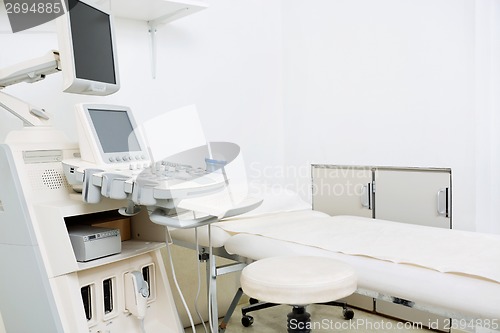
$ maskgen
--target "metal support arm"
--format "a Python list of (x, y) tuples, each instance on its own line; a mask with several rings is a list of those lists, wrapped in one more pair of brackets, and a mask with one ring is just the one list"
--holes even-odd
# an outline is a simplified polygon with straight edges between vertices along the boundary
[(17, 98), (0, 91), (0, 107), (1, 107), (23, 121), (24, 126), (50, 126), (51, 124), (49, 119), (49, 115), (41, 108), (34, 107), (28, 103), (21, 100)]
[[(44, 79), (46, 76), (60, 71), (59, 60), (59, 53), (56, 51), (51, 51), (41, 57), (20, 63), (0, 70), (0, 89), (4, 88), (8, 86), (22, 82), (32, 83)], [(24, 126), (50, 126), (49, 115), (41, 108), (35, 107), (26, 102), (0, 91), (0, 106), (4, 109), (23, 121)]]

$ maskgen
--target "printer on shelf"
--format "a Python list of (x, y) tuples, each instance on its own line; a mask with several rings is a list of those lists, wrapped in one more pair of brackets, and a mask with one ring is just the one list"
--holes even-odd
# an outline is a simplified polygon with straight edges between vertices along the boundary
[(75, 225), (71, 226), (68, 226), (68, 232), (77, 262), (84, 262), (103, 257), (119, 253), (121, 252), (121, 238), (119, 229), (114, 229), (98, 227), (86, 225)]

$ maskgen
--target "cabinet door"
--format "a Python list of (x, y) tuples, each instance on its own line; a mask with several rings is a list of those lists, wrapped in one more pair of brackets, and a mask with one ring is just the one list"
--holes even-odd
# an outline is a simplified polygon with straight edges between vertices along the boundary
[(375, 218), (442, 228), (451, 228), (451, 171), (447, 170), (419, 169), (377, 169), (375, 172)]
[(313, 209), (324, 212), (330, 215), (350, 215), (368, 217), (373, 217), (372, 209), (373, 205), (372, 188), (372, 170), (370, 167), (336, 166), (332, 166), (312, 165), (312, 193)]

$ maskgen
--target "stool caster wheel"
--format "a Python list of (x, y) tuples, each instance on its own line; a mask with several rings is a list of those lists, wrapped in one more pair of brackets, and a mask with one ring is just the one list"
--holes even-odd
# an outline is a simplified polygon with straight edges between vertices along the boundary
[(246, 315), (242, 317), (241, 322), (244, 327), (248, 327), (252, 325), (254, 321), (254, 318), (251, 316)]
[(250, 298), (249, 301), (250, 304), (253, 305), (259, 303), (259, 300), (258, 300), (254, 298)]
[(343, 317), (347, 320), (349, 320), (353, 318), (354, 316), (354, 311), (352, 309), (348, 308), (344, 308), (343, 311)]

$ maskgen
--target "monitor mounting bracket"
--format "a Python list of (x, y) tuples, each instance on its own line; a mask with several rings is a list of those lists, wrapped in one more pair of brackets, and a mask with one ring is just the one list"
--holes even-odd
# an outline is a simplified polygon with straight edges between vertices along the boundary
[[(8, 86), (22, 82), (33, 83), (44, 79), (46, 76), (60, 71), (59, 53), (56, 51), (51, 51), (43, 56), (14, 65), (0, 70), (0, 90)], [(41, 108), (34, 107), (28, 103), (10, 95), (0, 91), (0, 107), (1, 107), (23, 121), (24, 126), (50, 126), (49, 115)]]

